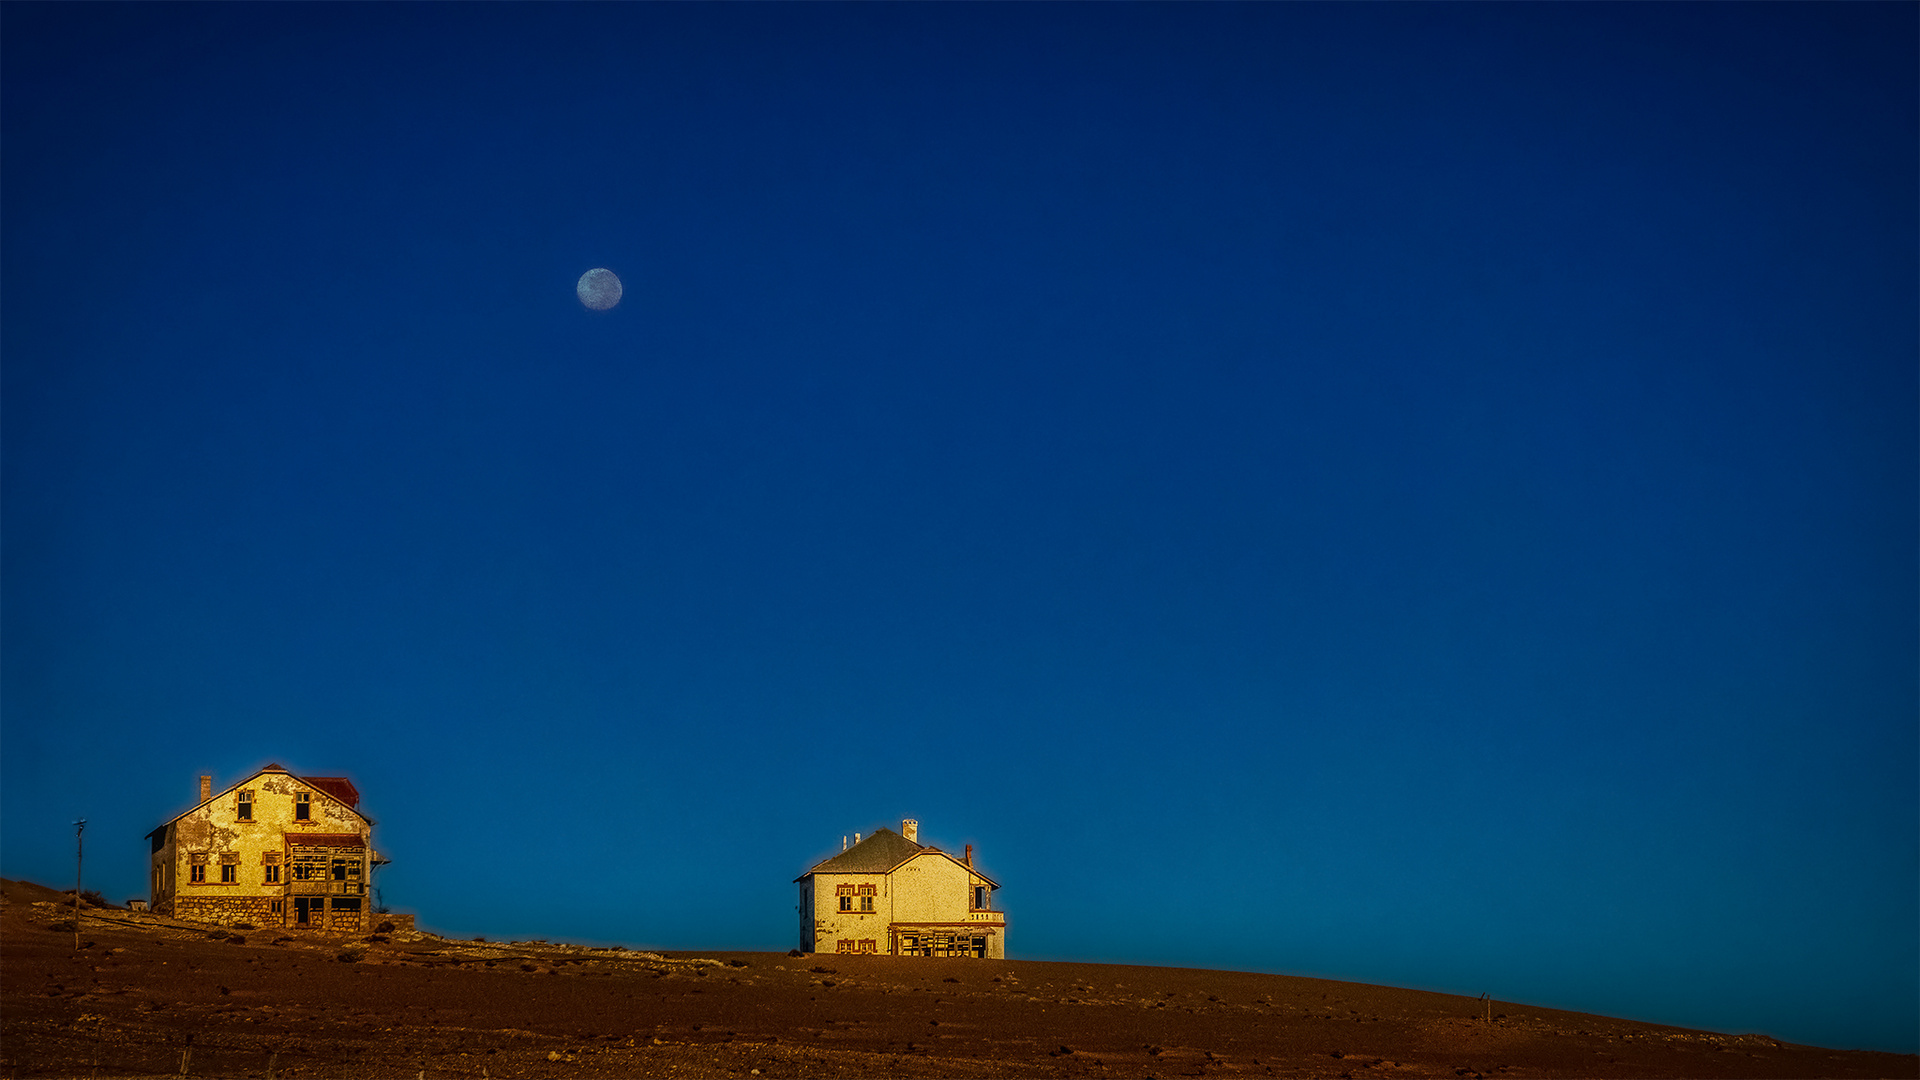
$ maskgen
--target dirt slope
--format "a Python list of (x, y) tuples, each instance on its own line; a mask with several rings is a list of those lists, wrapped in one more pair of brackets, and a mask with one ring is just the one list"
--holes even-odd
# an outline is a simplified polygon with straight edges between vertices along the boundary
[(905, 1076), (1682, 1077), (1917, 1076), (1920, 1057), (1791, 1046), (1758, 1036), (1726, 1036), (1497, 1002), (1491, 1019), (1475, 999), (1349, 983), (1247, 973), (1020, 961), (752, 954), (654, 954), (529, 943), (456, 942), (423, 934), (368, 941), (253, 930), (216, 938), (201, 926), (113, 909), (88, 910), (79, 951), (52, 892), (8, 882), (0, 893), (0, 1066), (8, 1077), (133, 1075), (208, 1076), (348, 1077)]

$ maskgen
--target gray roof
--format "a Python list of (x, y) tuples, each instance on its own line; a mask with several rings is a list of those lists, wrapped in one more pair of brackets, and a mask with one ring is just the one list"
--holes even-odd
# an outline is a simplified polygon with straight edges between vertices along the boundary
[(923, 849), (923, 845), (908, 840), (887, 828), (882, 827), (845, 851), (814, 866), (806, 873), (884, 873), (899, 865)]
[(975, 867), (963, 862), (939, 848), (910, 841), (889, 829), (882, 827), (845, 851), (819, 863), (794, 880), (799, 881), (814, 873), (888, 873), (920, 852), (936, 852), (984, 879), (998, 889), (998, 883)]

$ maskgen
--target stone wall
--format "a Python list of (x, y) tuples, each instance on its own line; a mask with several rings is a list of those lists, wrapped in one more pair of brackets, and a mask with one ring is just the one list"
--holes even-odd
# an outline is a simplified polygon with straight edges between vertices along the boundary
[(248, 923), (258, 927), (276, 927), (282, 924), (284, 917), (270, 911), (271, 898), (252, 896), (231, 896), (227, 897), (176, 897), (171, 904), (171, 911), (164, 913), (180, 919), (230, 926), (240, 923)]

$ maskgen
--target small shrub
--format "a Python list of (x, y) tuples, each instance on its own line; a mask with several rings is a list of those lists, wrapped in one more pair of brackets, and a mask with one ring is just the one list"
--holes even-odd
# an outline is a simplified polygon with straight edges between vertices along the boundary
[(388, 943), (391, 939), (383, 934), (373, 934), (364, 939), (368, 943)]
[(216, 940), (223, 939), (229, 936), (229, 931), (223, 928), (216, 928), (207, 931), (207, 937)]
[(364, 953), (360, 950), (350, 948), (338, 954), (337, 961), (345, 963), (358, 963), (361, 959)]
[(802, 950), (795, 948), (787, 952), (789, 957), (803, 957), (806, 955)]
[(73, 932), (77, 930), (77, 926), (74, 920), (70, 919), (55, 921), (49, 925), (48, 929), (52, 931), (61, 932)]
[(231, 927), (236, 930), (249, 931), (257, 929), (255, 925), (248, 922), (240, 922), (235, 924)]
[(242, 945), (246, 944), (247, 939), (241, 935), (236, 934), (230, 936), (226, 939), (227, 943), (235, 945)]
[(376, 929), (376, 933), (387, 934), (394, 932), (396, 928), (395, 924), (390, 921), (383, 921)]
[(483, 935), (476, 935), (472, 940), (476, 942), (485, 943), (488, 939)]
[(728, 961), (729, 966), (740, 968), (744, 968), (749, 966), (748, 962), (743, 960), (735, 959)]

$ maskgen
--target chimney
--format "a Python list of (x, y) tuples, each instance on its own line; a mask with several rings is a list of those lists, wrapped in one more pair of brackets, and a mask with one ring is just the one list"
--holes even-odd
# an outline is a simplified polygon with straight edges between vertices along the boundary
[(209, 775), (202, 775), (199, 779), (199, 802), (205, 802), (211, 798), (212, 790), (212, 777)]
[(857, 832), (854, 835), (854, 844), (857, 846), (861, 841), (861, 834)]
[(970, 869), (973, 864), (973, 847), (970, 843), (965, 846), (965, 863)]
[(917, 842), (918, 823), (916, 819), (903, 819), (901, 833), (904, 839), (910, 842)]
[(843, 835), (842, 842), (842, 849), (844, 853), (847, 850), (849, 845), (847, 836)]

